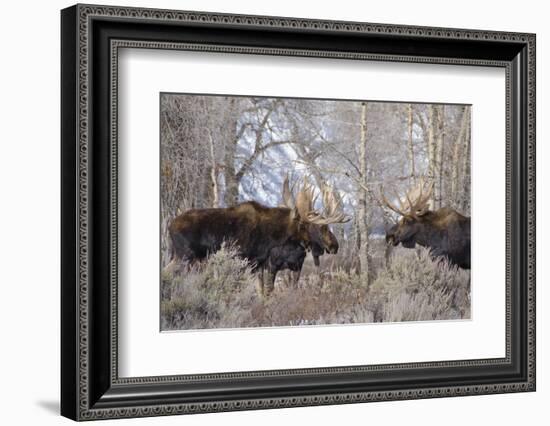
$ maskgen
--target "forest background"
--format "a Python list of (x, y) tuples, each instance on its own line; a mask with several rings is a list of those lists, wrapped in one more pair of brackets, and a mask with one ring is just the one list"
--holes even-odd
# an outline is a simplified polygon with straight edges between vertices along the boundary
[[(226, 96), (161, 93), (160, 105), (161, 165), (161, 262), (163, 267), (170, 261), (171, 253), (168, 225), (175, 216), (191, 208), (229, 207), (243, 201), (253, 200), (272, 207), (282, 205), (281, 190), (286, 175), (297, 189), (305, 177), (318, 188), (328, 184), (335, 189), (340, 207), (351, 219), (348, 223), (331, 225), (340, 247), (338, 254), (322, 256), (320, 268), (313, 267), (311, 256), (307, 256), (297, 290), (286, 274), (279, 274), (275, 297), (267, 303), (256, 299), (251, 289), (252, 276), (228, 246), (217, 254), (217, 260), (205, 268), (163, 277), (162, 322), (166, 329), (287, 325), (468, 318), (470, 304), (469, 273), (431, 259), (428, 253), (401, 248), (394, 250), (384, 242), (385, 230), (400, 218), (384, 206), (380, 195), (383, 190), (388, 198), (395, 201), (422, 178), (434, 184), (430, 208), (450, 207), (470, 217), (470, 186), (471, 105), (463, 105)], [(221, 276), (215, 268), (221, 265), (226, 279), (213, 285), (212, 276)]]

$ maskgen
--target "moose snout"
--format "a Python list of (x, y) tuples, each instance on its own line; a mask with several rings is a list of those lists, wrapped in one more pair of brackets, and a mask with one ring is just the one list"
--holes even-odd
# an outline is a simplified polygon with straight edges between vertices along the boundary
[(325, 241), (324, 246), (326, 253), (331, 254), (335, 254), (338, 252), (339, 246), (338, 241), (335, 236), (331, 233), (329, 233), (329, 235), (325, 237)]

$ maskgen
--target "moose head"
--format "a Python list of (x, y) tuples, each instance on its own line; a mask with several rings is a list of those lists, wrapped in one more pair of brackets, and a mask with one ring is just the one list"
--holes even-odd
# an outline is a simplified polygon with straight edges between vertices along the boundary
[(416, 186), (405, 194), (404, 200), (396, 194), (398, 206), (389, 202), (381, 188), (381, 196), (383, 204), (402, 217), (386, 231), (386, 242), (395, 246), (401, 243), (405, 248), (414, 248), (418, 244), (425, 247), (429, 247), (434, 257), (443, 256), (447, 258), (453, 263), (462, 268), (470, 269), (470, 218), (464, 216), (450, 208), (441, 208), (435, 211), (430, 210), (429, 204), (433, 191), (433, 182), (428, 184), (421, 178)]
[(396, 245), (400, 243), (405, 247), (410, 248), (414, 248), (416, 241), (416, 237), (422, 232), (425, 227), (425, 219), (431, 216), (426, 214), (429, 212), (429, 201), (433, 192), (433, 182), (427, 185), (422, 177), (418, 182), (417, 186), (407, 192), (403, 200), (398, 194), (395, 194), (399, 206), (394, 205), (388, 201), (382, 189), (381, 192), (381, 197), (384, 205), (396, 213), (401, 216), (398, 222), (389, 229), (386, 233), (386, 242)]
[(288, 175), (284, 181), (282, 191), (282, 198), (284, 206), (290, 208), (295, 208), (301, 217), (305, 219), (311, 249), (314, 260), (316, 266), (320, 266), (319, 257), (325, 253), (336, 254), (339, 247), (338, 242), (334, 234), (330, 230), (329, 225), (337, 223), (344, 223), (350, 220), (343, 212), (339, 211), (340, 205), (340, 199), (332, 188), (325, 183), (322, 187), (321, 192), (323, 208), (322, 214), (314, 209), (315, 203), (319, 194), (315, 195), (315, 189), (313, 185), (309, 183), (308, 179), (304, 179), (301, 187), (295, 198), (289, 184)]

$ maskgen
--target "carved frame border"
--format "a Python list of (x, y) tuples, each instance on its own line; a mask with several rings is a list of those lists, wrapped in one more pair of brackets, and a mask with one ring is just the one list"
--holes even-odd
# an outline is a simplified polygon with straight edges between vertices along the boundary
[[(534, 391), (535, 385), (535, 40), (534, 34), (392, 25), (241, 15), (102, 6), (76, 5), (77, 43), (76, 85), (78, 94), (76, 157), (77, 196), (76, 241), (77, 264), (76, 291), (77, 355), (75, 388), (78, 393), (73, 417), (71, 408), (66, 414), (75, 419), (82, 420), (254, 409), (453, 396), (526, 391)], [(524, 44), (527, 49), (527, 171), (528, 177), (526, 194), (528, 239), (527, 250), (527, 374), (527, 381), (474, 386), (456, 386), (371, 392), (331, 393), (321, 395), (244, 399), (196, 403), (172, 403), (135, 407), (95, 408), (90, 399), (89, 380), (90, 376), (89, 361), (90, 345), (89, 322), (89, 238), (89, 136), (90, 86), (89, 81), (90, 27), (91, 19), (98, 18), (117, 18), (144, 21), (164, 21), (246, 26), (255, 27), (390, 35), (401, 34), (419, 37), (455, 40), (505, 41)], [(111, 47), (111, 184), (111, 303), (110, 307), (112, 352), (110, 378), (113, 385), (163, 383), (231, 378), (300, 375), (316, 373), (323, 374), (347, 371), (365, 371), (430, 367), (502, 364), (510, 361), (510, 329), (511, 319), (509, 304), (511, 296), (510, 284), (511, 172), (511, 161), (509, 117), (511, 113), (510, 94), (512, 89), (511, 66), (508, 62), (467, 59), (336, 52), (289, 49), (223, 46), (130, 40), (111, 40)], [(173, 49), (278, 55), (295, 55), (333, 58), (494, 66), (506, 67), (506, 111), (507, 116), (506, 143), (507, 242), (506, 279), (506, 359), (493, 359), (355, 367), (330, 367), (318, 369), (283, 370), (191, 376), (170, 376), (120, 379), (117, 373), (117, 261), (117, 171), (116, 128), (118, 49), (123, 47), (140, 48)]]

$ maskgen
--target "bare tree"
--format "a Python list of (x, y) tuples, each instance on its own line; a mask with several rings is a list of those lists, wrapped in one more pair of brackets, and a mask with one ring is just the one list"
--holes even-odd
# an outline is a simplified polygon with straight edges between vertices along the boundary
[(416, 176), (415, 166), (415, 162), (413, 144), (413, 108), (412, 104), (408, 104), (407, 124), (408, 126), (408, 146), (409, 166), (411, 177), (410, 185), (414, 184), (415, 174)]
[(281, 130), (278, 122), (285, 121), (285, 109), (286, 103), (277, 98), (252, 98), (248, 107), (238, 113), (234, 122), (236, 131), (233, 135), (230, 135), (225, 152), (224, 169), (224, 177), (226, 190), (224, 200), (226, 205), (230, 206), (239, 202), (239, 188), (245, 176), (252, 174), (257, 163), (272, 149), (286, 145), (292, 144), (296, 142)]
[(469, 124), (470, 113), (469, 106), (463, 106), (460, 123), (460, 129), (458, 135), (453, 144), (452, 172), (451, 181), (451, 189), (452, 207), (457, 208), (463, 208), (461, 203), (463, 187), (461, 189), (463, 168), (463, 161), (461, 161), (461, 155), (464, 155), (465, 144), (467, 136), (467, 131)]
[[(436, 172), (436, 144), (437, 118), (437, 110), (435, 105), (432, 104), (428, 106), (428, 136), (427, 141), (428, 161), (428, 176), (431, 180), (435, 180)], [(430, 204), (432, 208), (436, 208), (435, 199), (433, 197)]]
[(389, 259), (390, 249), (383, 242), (384, 231), (398, 218), (381, 205), (377, 191), (381, 184), (402, 193), (423, 175), (435, 183), (434, 196), (429, 202), (432, 208), (448, 205), (468, 215), (470, 207), (470, 108), (462, 106), (422, 104), (244, 97), (230, 96), (162, 95), (161, 100), (161, 203), (163, 260), (169, 249), (166, 230), (169, 221), (179, 212), (192, 208), (221, 207), (252, 199), (268, 206), (278, 205), (283, 175), (289, 171), (295, 180), (307, 174), (319, 188), (329, 183), (341, 197), (338, 202), (353, 221), (333, 229), (340, 246), (338, 256), (348, 269), (355, 268), (368, 279), (375, 279), (378, 268)]
[(434, 185), (435, 191), (434, 201), (437, 208), (441, 208), (443, 204), (443, 190), (444, 160), (444, 155), (445, 123), (445, 105), (438, 105), (436, 108), (437, 114), (436, 125), (437, 133), (435, 151), (435, 166)]
[(462, 183), (461, 210), (468, 214), (470, 210), (470, 189), (471, 185), (470, 176), (471, 164), (470, 157), (471, 126), (470, 111), (470, 107), (467, 107), (468, 114), (467, 114), (465, 126), (465, 134), (463, 138), (462, 159), (462, 168), (461, 173)]
[(210, 174), (212, 185), (212, 195), (213, 193), (212, 202), (212, 207), (216, 208), (219, 207), (219, 187), (218, 182), (219, 166), (216, 160), (215, 152), (214, 147), (214, 143), (210, 129), (206, 129), (206, 132), (209, 143), (211, 162), (210, 170)]
[(237, 147), (240, 140), (250, 124), (246, 121), (239, 123), (240, 113), (239, 109), (240, 99), (235, 97), (230, 97), (228, 103), (227, 110), (228, 128), (225, 133), (225, 147), (223, 167), (225, 188), (224, 199), (225, 206), (230, 206), (236, 204), (238, 200), (239, 187), (239, 183), (236, 176), (235, 163), (235, 159), (237, 152)]
[(361, 127), (359, 147), (359, 167), (361, 183), (361, 188), (359, 188), (358, 203), (358, 225), (360, 234), (361, 242), (359, 250), (359, 254), (361, 273), (368, 287), (369, 277), (369, 249), (368, 226), (368, 212), (367, 203), (368, 195), (367, 191), (368, 185), (367, 154), (368, 133), (367, 120), (368, 102), (361, 102)]

